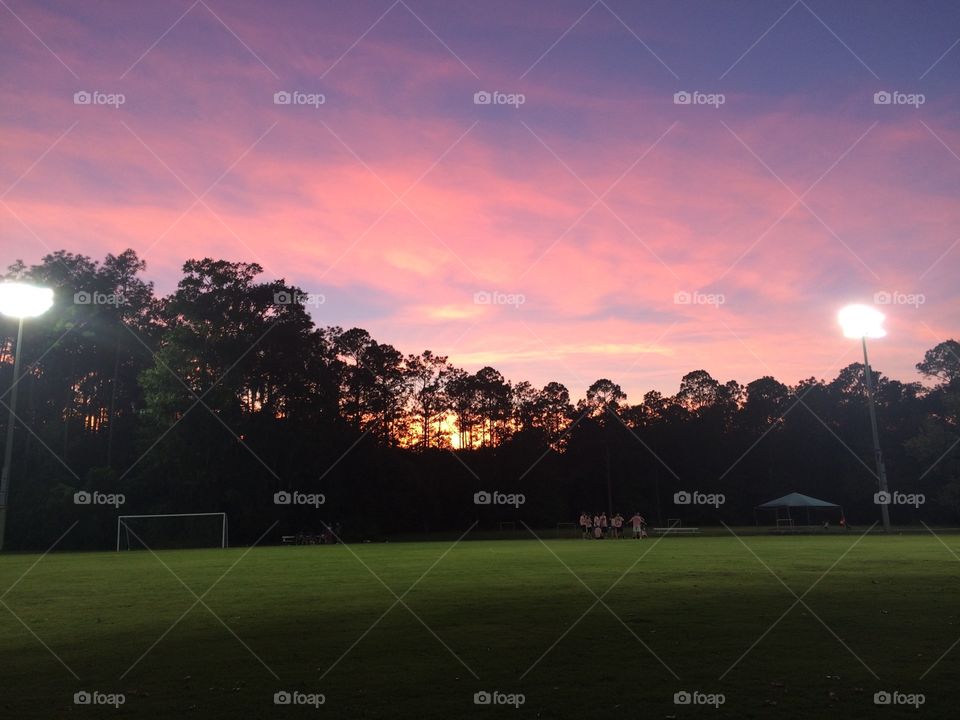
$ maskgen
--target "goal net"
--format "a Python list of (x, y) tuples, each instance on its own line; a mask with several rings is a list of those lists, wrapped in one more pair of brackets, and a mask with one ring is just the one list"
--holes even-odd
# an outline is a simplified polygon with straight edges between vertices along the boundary
[(582, 534), (577, 524), (572, 522), (561, 522), (557, 524), (557, 537), (578, 537)]
[(228, 546), (228, 526), (226, 513), (192, 513), (136, 515), (122, 515), (117, 518), (117, 539), (116, 550), (209, 548), (216, 547), (223, 548)]

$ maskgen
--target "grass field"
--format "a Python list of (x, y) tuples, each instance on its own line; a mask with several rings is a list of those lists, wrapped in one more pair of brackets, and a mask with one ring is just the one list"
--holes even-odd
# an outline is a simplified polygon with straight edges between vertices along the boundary
[[(6, 717), (201, 717), (466, 718), (707, 717), (714, 718), (949, 717), (960, 699), (960, 644), (923, 676), (960, 636), (960, 561), (932, 535), (881, 537), (847, 537), (716, 537), (633, 541), (525, 540), (406, 543), (187, 551), (65, 554), (0, 556), (0, 592), (6, 591), (0, 609), (0, 707)], [(882, 690), (925, 694), (922, 708), (874, 706), (874, 693)], [(285, 690), (324, 694), (320, 708), (274, 705), (274, 693)], [(83, 690), (126, 695), (120, 708), (74, 705), (74, 693)], [(474, 705), (476, 691), (524, 694), (521, 707)], [(674, 692), (723, 693), (720, 707), (674, 705)], [(960, 555), (960, 536), (946, 535), (945, 544)]]

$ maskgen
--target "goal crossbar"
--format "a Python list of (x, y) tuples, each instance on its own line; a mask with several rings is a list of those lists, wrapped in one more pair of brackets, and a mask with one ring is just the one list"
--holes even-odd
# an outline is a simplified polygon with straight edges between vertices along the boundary
[(224, 548), (228, 547), (228, 526), (227, 517), (225, 512), (208, 512), (206, 513), (183, 513), (159, 514), (120, 515), (117, 519), (116, 552), (119, 552), (121, 548), (121, 528), (126, 527), (130, 530), (125, 521), (129, 519), (177, 518), (182, 517), (222, 517), (221, 536), (221, 547)]

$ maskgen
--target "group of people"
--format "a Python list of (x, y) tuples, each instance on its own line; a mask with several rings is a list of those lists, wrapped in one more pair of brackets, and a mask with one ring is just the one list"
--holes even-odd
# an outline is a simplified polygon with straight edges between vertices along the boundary
[[(623, 539), (624, 517), (619, 513), (615, 513), (609, 520), (605, 512), (596, 513), (592, 515), (587, 512), (581, 512), (579, 522), (583, 539), (605, 539), (610, 531), (610, 537), (617, 539)], [(634, 539), (642, 539), (647, 537), (645, 518), (638, 511), (626, 521), (631, 526)]]

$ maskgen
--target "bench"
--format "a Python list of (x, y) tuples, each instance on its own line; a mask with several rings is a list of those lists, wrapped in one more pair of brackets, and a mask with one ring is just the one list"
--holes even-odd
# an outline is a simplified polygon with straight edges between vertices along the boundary
[(292, 544), (293, 545), (317, 545), (326, 542), (335, 542), (334, 537), (325, 540), (323, 534), (309, 533), (301, 533), (296, 535), (281, 535), (281, 543), (284, 545)]
[(673, 526), (671, 527), (658, 527), (652, 528), (652, 532), (656, 535), (665, 535), (669, 534), (680, 535), (693, 535), (700, 534), (700, 529), (695, 527), (679, 527)]

